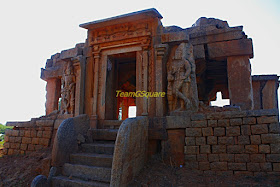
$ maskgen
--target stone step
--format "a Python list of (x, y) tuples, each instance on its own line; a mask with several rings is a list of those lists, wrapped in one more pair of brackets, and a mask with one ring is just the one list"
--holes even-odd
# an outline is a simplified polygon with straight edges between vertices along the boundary
[(95, 143), (83, 144), (82, 143), (82, 148), (83, 152), (91, 153), (106, 154), (113, 155), (114, 151), (114, 141), (113, 143), (109, 142), (108, 143), (94, 142)]
[(111, 176), (111, 168), (98, 167), (94, 166), (89, 166), (74, 164), (65, 163), (63, 167), (63, 175), (69, 177), (69, 176), (77, 178), (88, 181), (90, 180), (102, 182), (110, 182)]
[(57, 176), (52, 178), (52, 186), (55, 187), (109, 187), (110, 185), (109, 183), (94, 181), (86, 181), (76, 178), (71, 178), (63, 176)]
[(123, 121), (124, 120), (103, 120), (105, 121), (100, 121), (100, 125), (99, 126), (106, 129), (118, 129)]
[(105, 167), (109, 168), (113, 166), (112, 165), (113, 155), (104, 154), (88, 153), (73, 153), (75, 154), (70, 154), (70, 163), (73, 164), (85, 165), (92, 166)]
[(118, 130), (119, 129), (90, 129), (93, 140), (113, 140), (115, 141), (117, 136)]

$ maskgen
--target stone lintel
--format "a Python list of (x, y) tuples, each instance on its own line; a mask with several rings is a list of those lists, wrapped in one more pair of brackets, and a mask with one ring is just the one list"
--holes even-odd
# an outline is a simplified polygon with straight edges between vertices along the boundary
[(165, 33), (161, 35), (161, 39), (162, 43), (174, 43), (174, 42), (176, 43), (187, 42), (189, 41), (189, 37), (187, 33), (182, 31), (183, 32), (175, 32)]
[(208, 44), (208, 50), (209, 58), (212, 59), (219, 59), (234, 56), (248, 56), (251, 58), (253, 58), (253, 50), (252, 39), (241, 39), (239, 40), (235, 40), (227, 41), (212, 43)]
[(277, 74), (273, 74), (271, 75), (253, 75), (252, 77), (252, 81), (264, 81), (273, 80), (278, 81), (279, 80), (279, 76), (275, 75)]
[(186, 29), (186, 33), (187, 31), (189, 34), (190, 40), (193, 39), (200, 37), (202, 37), (212, 35), (223, 34), (229, 32), (242, 32), (243, 28), (243, 26), (231, 27), (219, 29), (216, 28), (216, 26), (210, 25), (211, 26), (207, 26), (191, 27)]
[(50, 79), (62, 77), (64, 68), (60, 67), (55, 67), (57, 68), (51, 68), (45, 69), (41, 68), (41, 79), (45, 80), (46, 81)]
[(75, 57), (79, 55), (82, 55), (83, 51), (83, 48), (79, 47), (74, 47), (76, 48), (73, 48), (61, 51), (60, 55), (60, 59), (66, 59)]

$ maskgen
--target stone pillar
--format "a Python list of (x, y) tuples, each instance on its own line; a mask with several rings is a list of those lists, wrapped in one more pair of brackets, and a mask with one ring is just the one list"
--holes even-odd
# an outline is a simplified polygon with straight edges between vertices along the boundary
[(97, 126), (97, 110), (98, 92), (99, 74), (99, 63), (100, 57), (98, 49), (98, 47), (94, 47), (94, 51), (96, 52), (93, 52), (94, 58), (94, 77), (93, 94), (93, 105), (92, 114), (90, 118), (91, 120), (90, 124), (91, 128), (96, 128)]
[(54, 78), (47, 80), (46, 91), (46, 105), (45, 103), (46, 111), (46, 115), (47, 115), (54, 111), (54, 110), (58, 110), (58, 101), (60, 96), (61, 88), (61, 83), (60, 79)]
[[(165, 68), (164, 70), (165, 65), (163, 62), (164, 57), (166, 54), (166, 50), (167, 52), (168, 45), (164, 44), (159, 44), (161, 45), (156, 46), (156, 92), (164, 92), (165, 85), (164, 83), (166, 82), (165, 77), (166, 73)], [(163, 97), (157, 97), (156, 100), (156, 116), (159, 117), (163, 117), (166, 112), (166, 104), (165, 100), (167, 100)]]
[[(143, 66), (143, 90), (141, 91), (146, 91), (147, 93), (148, 89), (148, 59), (149, 61), (148, 56), (148, 50), (146, 49), (144, 49), (143, 54), (143, 62), (142, 60)], [(143, 111), (142, 116), (147, 116), (148, 114), (148, 101), (147, 97), (143, 97)]]
[[(142, 91), (143, 87), (142, 66), (142, 51), (137, 51), (136, 54), (136, 91)], [(141, 97), (136, 97), (136, 104), (137, 108), (136, 112), (136, 116), (141, 116), (141, 115), (143, 112), (143, 98)]]
[(235, 105), (240, 106), (242, 110), (252, 110), (253, 108), (253, 92), (252, 88), (251, 71), (251, 67), (249, 59), (249, 56), (233, 56), (227, 58), (227, 66), (228, 80), (228, 84), (229, 96), (231, 105)]

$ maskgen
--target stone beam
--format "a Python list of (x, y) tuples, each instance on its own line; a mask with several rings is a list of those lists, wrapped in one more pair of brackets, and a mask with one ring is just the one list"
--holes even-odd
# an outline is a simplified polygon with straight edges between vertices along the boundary
[(166, 33), (162, 34), (161, 39), (162, 43), (173, 43), (171, 42), (175, 43), (174, 42), (176, 43), (187, 42), (189, 41), (189, 37), (187, 33), (182, 31), (183, 32), (176, 32)]
[(252, 40), (250, 39), (243, 39), (239, 40), (235, 40), (227, 41), (212, 43), (208, 44), (208, 54), (210, 59), (218, 59), (225, 58), (231, 56), (248, 56), (251, 58), (253, 58), (253, 51)]

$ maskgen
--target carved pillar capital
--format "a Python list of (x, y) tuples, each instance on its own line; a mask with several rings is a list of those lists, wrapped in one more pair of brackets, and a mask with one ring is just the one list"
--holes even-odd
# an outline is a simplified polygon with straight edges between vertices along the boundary
[(157, 44), (159, 45), (155, 45), (156, 57), (159, 58), (163, 58), (166, 54), (168, 50), (168, 44)]

